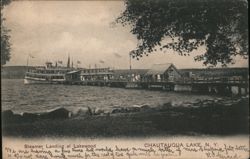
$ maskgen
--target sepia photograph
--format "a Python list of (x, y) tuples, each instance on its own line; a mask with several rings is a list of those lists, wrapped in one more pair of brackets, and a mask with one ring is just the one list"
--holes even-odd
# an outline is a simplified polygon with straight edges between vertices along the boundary
[(1, 105), (2, 159), (153, 159), (246, 159), (250, 157), (249, 142), (249, 99), (248, 0), (73, 0), (1, 0)]

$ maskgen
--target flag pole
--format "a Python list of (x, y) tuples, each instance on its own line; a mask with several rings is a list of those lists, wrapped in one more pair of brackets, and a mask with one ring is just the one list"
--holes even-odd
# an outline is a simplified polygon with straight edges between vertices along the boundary
[(27, 68), (26, 72), (30, 71), (29, 70), (28, 68), (29, 60), (29, 55), (28, 53), (27, 61), (27, 65), (26, 68), (27, 66), (26, 70)]

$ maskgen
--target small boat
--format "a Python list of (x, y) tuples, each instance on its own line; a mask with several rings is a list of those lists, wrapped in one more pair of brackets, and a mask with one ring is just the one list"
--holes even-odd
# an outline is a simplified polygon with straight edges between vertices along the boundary
[(46, 65), (47, 66), (42, 66), (29, 68), (25, 75), (24, 80), (24, 84), (62, 84), (80, 80), (80, 70), (74, 69), (76, 68), (65, 67), (61, 67), (53, 66), (51, 62), (47, 62)]

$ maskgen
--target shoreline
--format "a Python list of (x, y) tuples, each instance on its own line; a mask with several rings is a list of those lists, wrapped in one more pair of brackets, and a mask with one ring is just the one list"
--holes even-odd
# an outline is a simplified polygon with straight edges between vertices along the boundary
[(93, 137), (127, 137), (154, 136), (177, 135), (189, 135), (193, 136), (202, 135), (227, 135), (248, 134), (249, 132), (248, 125), (249, 127), (249, 97), (241, 97), (243, 98), (232, 99), (231, 101), (223, 99), (217, 100), (209, 100), (197, 101), (190, 103), (166, 103), (157, 107), (150, 107), (147, 105), (115, 108), (110, 111), (105, 111), (101, 109), (92, 109), (88, 107), (80, 109), (76, 112), (71, 112), (64, 108), (56, 109), (50, 112), (38, 114), (31, 113), (15, 114), (10, 110), (4, 111), (2, 113), (2, 130), (3, 136), (11, 136), (34, 137), (44, 136)]

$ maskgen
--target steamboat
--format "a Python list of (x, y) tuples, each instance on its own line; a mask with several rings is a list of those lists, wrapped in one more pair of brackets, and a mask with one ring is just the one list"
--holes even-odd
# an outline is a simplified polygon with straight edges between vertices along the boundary
[(71, 83), (75, 81), (79, 81), (80, 79), (80, 70), (72, 67), (66, 66), (68, 67), (58, 67), (57, 65), (53, 66), (54, 65), (50, 62), (46, 62), (46, 64), (45, 66), (41, 66), (33, 67), (29, 68), (26, 73), (24, 79), (24, 84), (62, 84)]

